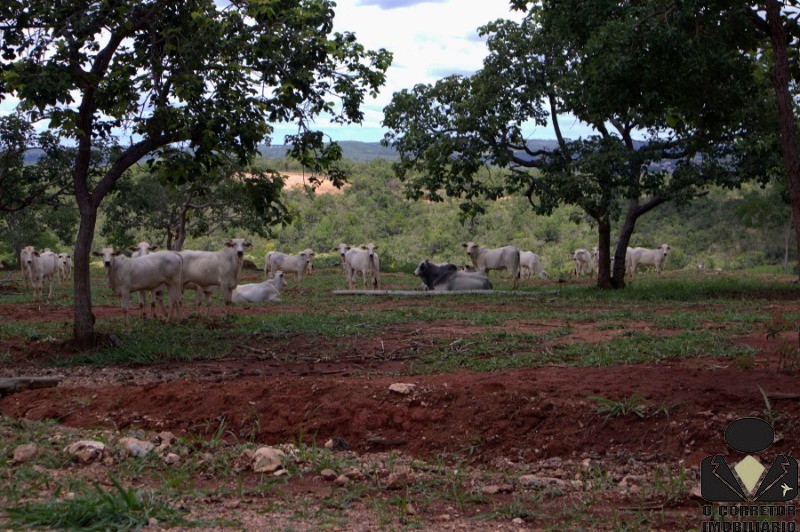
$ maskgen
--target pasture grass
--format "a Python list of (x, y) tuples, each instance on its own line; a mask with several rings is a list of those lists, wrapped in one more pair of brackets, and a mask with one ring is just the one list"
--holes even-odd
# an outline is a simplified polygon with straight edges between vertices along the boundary
[[(774, 303), (800, 299), (800, 286), (789, 282), (793, 277), (757, 274), (700, 274), (678, 270), (661, 275), (642, 273), (625, 290), (598, 290), (589, 279), (579, 283), (543, 283), (535, 279), (522, 282), (519, 297), (500, 294), (423, 297), (333, 295), (333, 290), (345, 288), (344, 277), (338, 268), (317, 269), (313, 276), (306, 276), (299, 284), (290, 274), (280, 303), (261, 304), (267, 311), (261, 314), (240, 314), (235, 306), (226, 318), (194, 310), (194, 295), (187, 295), (185, 304), (190, 316), (180, 323), (138, 318), (138, 302), (134, 301), (129, 326), (125, 326), (120, 309), (114, 318), (97, 320), (97, 332), (116, 336), (116, 344), (55, 358), (53, 364), (106, 365), (149, 364), (220, 359), (230, 356), (239, 346), (267, 344), (299, 337), (351, 342), (368, 337), (379, 337), (396, 328), (413, 332), (427, 345), (411, 356), (408, 371), (415, 373), (453, 371), (464, 368), (479, 371), (554, 364), (602, 366), (696, 356), (739, 356), (753, 354), (734, 342), (739, 336), (761, 332), (774, 318)], [(0, 340), (47, 343), (67, 342), (71, 335), (71, 323), (0, 320)], [(101, 267), (93, 269), (93, 305), (110, 305), (119, 310), (119, 302), (110, 293)], [(614, 338), (600, 343), (579, 337), (559, 343), (580, 324), (594, 324), (593, 330), (619, 332)], [(410, 274), (394, 273), (382, 276), (385, 289), (415, 290), (420, 282)], [(56, 306), (71, 306), (71, 286), (58, 285)], [(451, 330), (447, 338), (425, 338), (427, 324)], [(3, 295), (3, 303), (31, 305), (29, 295)], [(260, 282), (263, 272), (245, 271), (242, 283)], [(800, 321), (800, 310), (782, 313), (788, 323)], [(511, 280), (491, 273), (496, 286)], [(0, 357), (7, 359), (12, 352), (0, 348)], [(220, 295), (215, 295), (212, 305), (221, 306)]]

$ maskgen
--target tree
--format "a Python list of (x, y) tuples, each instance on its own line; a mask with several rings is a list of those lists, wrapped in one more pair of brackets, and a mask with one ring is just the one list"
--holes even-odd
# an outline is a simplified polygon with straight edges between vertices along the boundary
[[(217, 6), (213, 0), (167, 1), (163, 0), (98, 2), (29, 0), (4, 2), (0, 8), (1, 93), (15, 95), (32, 120), (47, 119), (51, 127), (76, 143), (77, 152), (71, 166), (72, 191), (81, 216), (74, 249), (75, 339), (81, 346), (94, 343), (94, 318), (91, 312), (89, 258), (99, 206), (132, 165), (146, 156), (157, 157), (160, 149), (177, 147), (192, 154), (196, 163), (212, 170), (220, 159), (228, 155), (244, 166), (257, 151), (258, 144), (267, 140), (276, 122), (296, 123), (299, 133), (287, 136), (293, 155), (308, 165), (332, 166), (341, 153), (336, 144), (325, 144), (323, 133), (309, 129), (315, 116), (325, 113), (341, 123), (360, 122), (363, 117), (360, 107), (366, 94), (377, 94), (392, 56), (384, 50), (366, 51), (351, 33), (332, 34), (334, 3), (330, 0), (267, 0), (248, 2), (234, 0)], [(130, 137), (106, 162), (105, 172), (96, 178), (90, 176), (90, 159), (98, 143), (114, 143), (121, 131)], [(332, 171), (335, 183), (344, 177)]]
[(59, 206), (69, 185), (69, 163), (71, 151), (61, 146), (57, 137), (48, 132), (36, 134), (33, 127), (20, 116), (13, 114), (0, 118), (0, 212), (9, 213), (18, 212), (35, 204), (54, 206)]
[(193, 173), (195, 179), (174, 181), (176, 176), (193, 167), (190, 154), (182, 154), (177, 160), (159, 168), (143, 169), (137, 177), (120, 183), (110, 197), (105, 208), (106, 215), (102, 230), (113, 246), (122, 248), (135, 245), (138, 234), (171, 250), (180, 251), (183, 247), (187, 237), (220, 232), (230, 232), (237, 229), (269, 237), (271, 226), (289, 221), (291, 215), (281, 198), (283, 179), (267, 170), (243, 169), (230, 165), (208, 173), (199, 168)]
[[(792, 94), (792, 86), (796, 88), (800, 78), (800, 63), (798, 59), (798, 44), (800, 44), (800, 25), (797, 20), (800, 16), (800, 3), (793, 1), (780, 2), (776, 0), (768, 0), (764, 2), (757, 2), (755, 7), (749, 9), (750, 18), (757, 30), (768, 37), (770, 42), (772, 71), (769, 77), (773, 88), (779, 124), (780, 142), (783, 164), (792, 205), (792, 217), (794, 221), (796, 242), (797, 247), (800, 252), (800, 149), (795, 108), (797, 104), (796, 94)], [(800, 253), (798, 253), (798, 272), (800, 272)]]
[[(441, 199), (441, 193), (463, 198), (466, 212), (474, 212), (479, 198), (495, 199), (510, 194), (524, 193), (538, 214), (549, 214), (561, 203), (578, 205), (597, 222), (600, 252), (599, 287), (624, 287), (626, 250), (638, 218), (667, 201), (685, 202), (698, 195), (711, 183), (733, 187), (749, 176), (738, 171), (734, 148), (750, 130), (743, 126), (751, 102), (763, 100), (763, 89), (753, 83), (753, 61), (746, 52), (754, 46), (734, 50), (728, 44), (737, 30), (747, 33), (747, 7), (730, 9), (724, 28), (702, 16), (703, 10), (691, 3), (640, 2), (635, 4), (607, 1), (586, 3), (575, 0), (554, 2), (512, 1), (513, 7), (529, 11), (522, 22), (499, 20), (480, 28), (480, 34), (488, 37), (489, 52), (482, 69), (470, 78), (456, 76), (396, 93), (386, 110), (384, 124), (392, 130), (383, 138), (400, 152), (397, 174), (407, 178), (411, 169), (419, 173), (408, 181), (411, 196)], [(528, 142), (523, 127), (530, 123), (545, 126), (551, 121), (558, 141), (556, 149), (537, 149)], [(562, 135), (558, 116), (569, 113), (592, 128), (596, 134), (571, 141)], [(616, 248), (613, 277), (610, 271), (610, 226), (621, 216), (623, 220)], [(476, 179), (478, 170), (486, 165), (510, 170), (494, 179)], [(644, 136), (644, 143), (634, 140), (636, 134)]]

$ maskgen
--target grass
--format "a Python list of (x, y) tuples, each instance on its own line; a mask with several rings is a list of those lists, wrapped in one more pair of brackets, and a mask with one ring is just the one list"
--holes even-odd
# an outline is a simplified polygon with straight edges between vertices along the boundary
[(58, 491), (53, 499), (42, 503), (28, 503), (15, 507), (5, 508), (12, 525), (22, 527), (41, 527), (55, 529), (107, 530), (120, 530), (137, 529), (146, 526), (151, 518), (156, 519), (162, 525), (176, 525), (181, 523), (181, 514), (165, 501), (149, 492), (123, 488), (116, 479), (110, 479), (112, 486), (109, 490), (97, 484), (79, 488), (72, 498), (60, 499)]

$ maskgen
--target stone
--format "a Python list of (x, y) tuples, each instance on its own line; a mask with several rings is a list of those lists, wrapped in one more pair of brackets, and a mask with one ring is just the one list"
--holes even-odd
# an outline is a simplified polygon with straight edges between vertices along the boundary
[(257, 473), (272, 473), (283, 467), (282, 460), (286, 456), (284, 452), (278, 449), (271, 447), (263, 447), (256, 450), (253, 456), (253, 471)]
[(346, 475), (342, 474), (343, 475), (339, 475), (334, 481), (335, 486), (343, 486), (349, 483), (351, 481), (350, 480)]
[(404, 488), (412, 483), (412, 476), (410, 468), (406, 467), (399, 467), (392, 472), (386, 477), (385, 482), (386, 488), (391, 490)]
[(416, 384), (406, 383), (394, 383), (389, 386), (389, 391), (402, 395), (408, 395), (412, 393), (416, 387)]
[(154, 449), (155, 445), (151, 442), (131, 437), (124, 437), (119, 440), (119, 442), (123, 447), (127, 454), (131, 456), (138, 457), (145, 456)]
[(12, 461), (14, 463), (21, 463), (29, 461), (35, 458), (39, 453), (39, 448), (34, 444), (25, 444), (17, 446), (14, 450)]
[(81, 440), (70, 445), (64, 448), (64, 452), (76, 458), (80, 463), (91, 463), (102, 459), (106, 451), (106, 446), (102, 442), (86, 440)]
[(323, 479), (328, 480), (326, 481), (331, 481), (337, 478), (337, 476), (338, 476), (336, 472), (330, 469), (323, 469), (323, 470), (319, 472)]
[(524, 485), (534, 487), (554, 487), (560, 489), (565, 489), (572, 486), (569, 482), (561, 479), (549, 477), (541, 477), (534, 475), (523, 475), (518, 478), (519, 482)]
[(169, 453), (163, 457), (162, 460), (165, 463), (169, 465), (173, 465), (179, 463), (180, 461), (180, 456), (177, 454), (173, 453)]

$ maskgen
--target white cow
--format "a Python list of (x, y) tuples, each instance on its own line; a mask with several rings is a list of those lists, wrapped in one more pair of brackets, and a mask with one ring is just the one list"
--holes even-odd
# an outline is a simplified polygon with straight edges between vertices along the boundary
[(310, 273), (312, 267), (312, 263), (315, 253), (310, 249), (306, 249), (295, 255), (289, 255), (279, 252), (270, 252), (266, 254), (264, 271), (267, 278), (271, 277), (271, 274), (280, 270), (286, 273), (295, 271), (298, 283), (302, 278), (302, 273), (306, 272)]
[(26, 288), (33, 285), (32, 280), (32, 276), (30, 262), (30, 258), (35, 251), (35, 246), (25, 246), (20, 253), (20, 264), (23, 286)]
[(665, 266), (667, 256), (670, 249), (669, 245), (665, 243), (658, 248), (653, 249), (641, 248), (634, 248), (631, 253), (630, 262), (630, 271), (631, 279), (635, 278), (636, 273), (639, 265), (654, 266), (659, 275)]
[(593, 268), (592, 257), (591, 253), (587, 250), (582, 248), (576, 249), (573, 254), (574, 268), (574, 276), (579, 277), (585, 274), (591, 273)]
[(277, 271), (272, 279), (267, 280), (261, 283), (238, 285), (234, 290), (232, 294), (232, 303), (245, 303), (247, 302), (256, 303), (267, 301), (280, 302), (280, 291), (286, 284), (284, 278), (284, 273), (281, 271)]
[(378, 246), (369, 243), (356, 248), (352, 248), (347, 251), (345, 255), (345, 272), (348, 288), (350, 290), (354, 289), (356, 274), (362, 274), (363, 282), (365, 289), (367, 284), (367, 277), (370, 277), (372, 285), (374, 289), (380, 289), (380, 271), (379, 256), (377, 252)]
[[(236, 288), (242, 265), (245, 250), (252, 247), (252, 243), (240, 238), (233, 238), (225, 243), (225, 248), (219, 251), (194, 251), (190, 250), (178, 252), (183, 258), (183, 287), (192, 286), (200, 287), (206, 295), (206, 305), (210, 305), (210, 294), (219, 287), (225, 307), (225, 314), (231, 302), (232, 292)], [(197, 304), (201, 303), (200, 297)]]
[(470, 257), (474, 266), (478, 272), (487, 274), (489, 270), (498, 270), (507, 269), (511, 274), (513, 281), (513, 288), (517, 288), (520, 277), (520, 252), (515, 246), (506, 246), (494, 249), (490, 249), (470, 241), (462, 244)]
[(134, 258), (127, 257), (110, 247), (103, 247), (98, 251), (94, 251), (93, 255), (101, 258), (105, 267), (112, 292), (121, 299), (126, 326), (128, 322), (128, 313), (131, 293), (141, 291), (154, 290), (165, 284), (169, 295), (170, 305), (168, 319), (174, 316), (180, 321), (182, 310), (182, 272), (183, 260), (180, 254), (173, 252), (166, 252), (154, 253)]
[(68, 281), (71, 274), (72, 264), (72, 259), (68, 253), (60, 253), (57, 255), (58, 261), (58, 265), (59, 277), (63, 283)]
[[(142, 318), (146, 318), (147, 314), (146, 309), (148, 301), (148, 293), (150, 297), (151, 314), (155, 319), (156, 315), (156, 305), (157, 299), (166, 315), (167, 310), (163, 303), (162, 292), (160, 289), (154, 290), (142, 291), (138, 292), (138, 296)], [(159, 245), (151, 245), (145, 241), (141, 241), (134, 247), (127, 248), (131, 251), (131, 258), (136, 258), (148, 255), (159, 250)]]
[(51, 251), (47, 251), (39, 252), (28, 245), (22, 257), (30, 274), (34, 300), (37, 299), (40, 307), (43, 299), (43, 286), (46, 279), (49, 283), (48, 299), (52, 297), (53, 293), (53, 287), (55, 278), (58, 274), (58, 258), (56, 254)]
[(530, 278), (533, 274), (537, 274), (542, 279), (547, 279), (547, 275), (543, 268), (540, 257), (536, 253), (529, 251), (520, 251), (520, 267), (521, 277), (526, 278)]
[(336, 252), (340, 255), (342, 266), (344, 271), (346, 271), (345, 262), (345, 256), (347, 251), (351, 249), (351, 247), (344, 243), (340, 243), (337, 247), (332, 249), (332, 251)]

